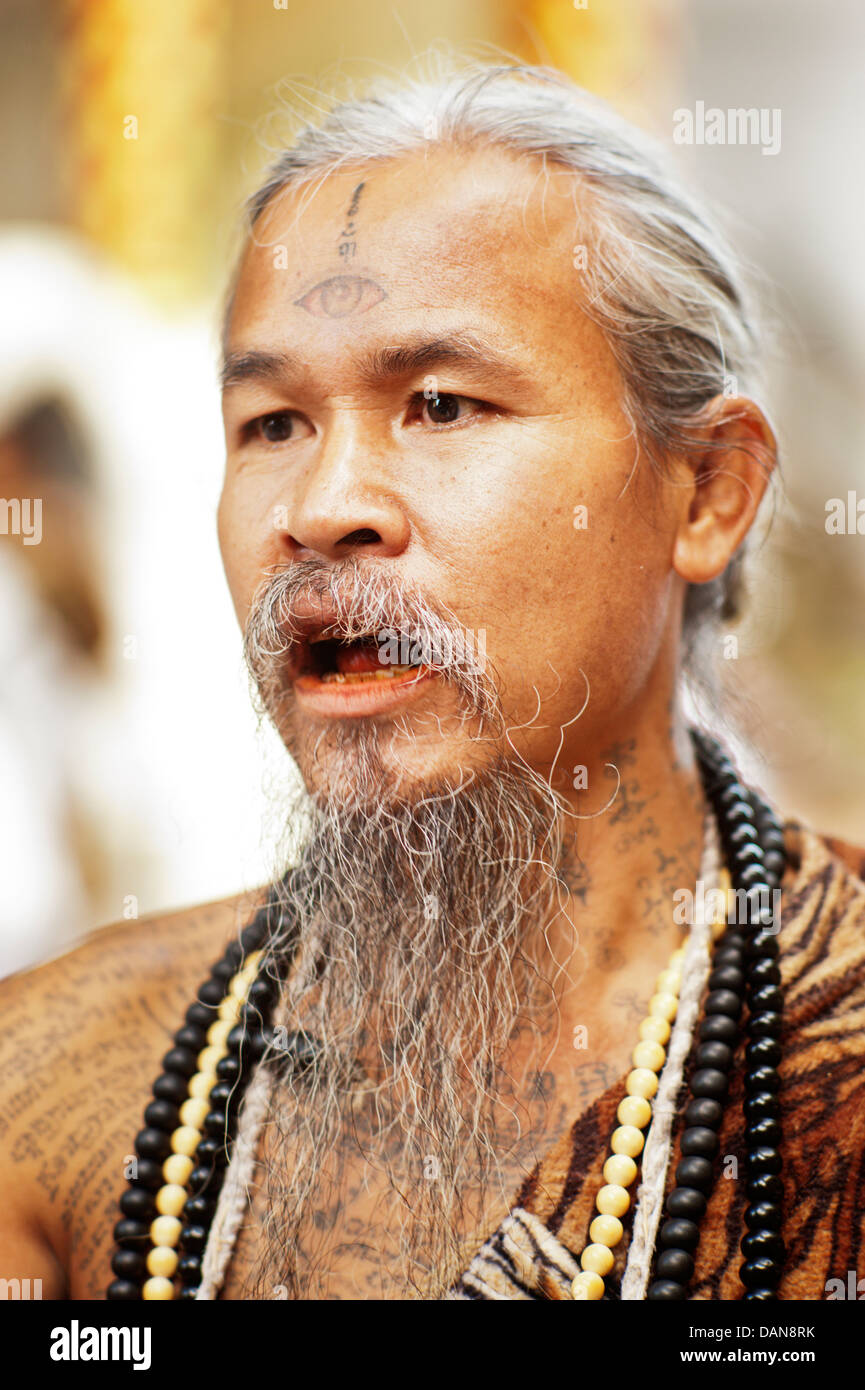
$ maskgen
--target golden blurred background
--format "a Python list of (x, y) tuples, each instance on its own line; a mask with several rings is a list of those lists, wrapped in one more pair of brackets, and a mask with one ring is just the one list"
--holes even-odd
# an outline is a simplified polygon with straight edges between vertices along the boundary
[(865, 844), (865, 535), (826, 533), (827, 500), (865, 495), (862, 394), (865, 281), (859, 235), (863, 211), (861, 70), (865, 13), (855, 0), (818, 10), (805, 0), (435, 0), (114, 0), (1, 0), (0, 30), (3, 175), (0, 185), (0, 495), (43, 498), (44, 533), (38, 544), (0, 534), (0, 974), (55, 952), (90, 925), (224, 894), (262, 881), (270, 867), (262, 833), (272, 742), (256, 733), (215, 540), (214, 510), (220, 482), (221, 440), (215, 376), (219, 303), (236, 244), (239, 208), (286, 129), (285, 105), (312, 117), (326, 92), (410, 65), (432, 47), (554, 65), (671, 144), (674, 110), (695, 104), (779, 109), (784, 136), (777, 155), (739, 144), (678, 147), (683, 173), (723, 215), (732, 238), (761, 281), (773, 331), (768, 353), (769, 411), (781, 440), (784, 478), (775, 523), (754, 567), (750, 615), (738, 633), (738, 656), (721, 664), (739, 724), (755, 745), (748, 769), (785, 811)]

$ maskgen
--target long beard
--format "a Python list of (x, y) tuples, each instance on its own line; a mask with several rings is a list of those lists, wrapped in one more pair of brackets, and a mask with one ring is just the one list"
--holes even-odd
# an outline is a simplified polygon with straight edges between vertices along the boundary
[[(498, 755), (459, 785), (401, 798), (378, 757), (376, 725), (361, 720), (343, 737), (357, 798), (303, 793), (284, 812), (284, 825), (306, 829), (300, 857), (279, 882), (285, 937), (271, 940), (277, 958), (291, 935), (298, 943), (281, 995), (268, 1065), (274, 1075), (266, 1123), (267, 1163), (260, 1179), (261, 1237), (246, 1294), (271, 1299), (277, 1286), (297, 1298), (325, 1298), (338, 1243), (376, 1244), (376, 1287), (365, 1295), (396, 1298), (443, 1297), (487, 1233), (481, 1224), (490, 1200), (508, 1196), (501, 1161), (512, 1151), (520, 1122), (508, 1098), (518, 1096), (521, 1079), (504, 1074), (505, 1053), (518, 1032), (539, 1040), (554, 999), (554, 982), (539, 968), (544, 932), (563, 890), (559, 877), (561, 808), (552, 790), (519, 762)], [(255, 637), (246, 644), (258, 685), (272, 705), (279, 649), (270, 632), (265, 655)], [(496, 725), (494, 692), (488, 685), (470, 707), (487, 732)], [(373, 1225), (346, 1227), (352, 1210), (375, 1211)]]
[(284, 1286), (294, 1298), (325, 1297), (333, 1242), (326, 1215), (343, 1199), (347, 1172), (379, 1195), (379, 1215), (391, 1248), (380, 1296), (435, 1298), (450, 1286), (478, 1244), (478, 1223), (491, 1192), (502, 1195), (499, 1161), (514, 1140), (502, 1118), (502, 1098), (517, 1079), (501, 1076), (502, 1056), (520, 1026), (536, 1028), (553, 996), (527, 946), (527, 927), (549, 917), (558, 889), (555, 874), (537, 863), (538, 844), (554, 845), (555, 808), (541, 803), (532, 784), (501, 768), (461, 792), (416, 806), (382, 806), (377, 815), (310, 806), (312, 829), (300, 862), (281, 884), (283, 919), (298, 935), (297, 955), (281, 1000), (275, 1037), (263, 1209), (264, 1237), (252, 1282), (252, 1297), (273, 1297), (273, 1287)]

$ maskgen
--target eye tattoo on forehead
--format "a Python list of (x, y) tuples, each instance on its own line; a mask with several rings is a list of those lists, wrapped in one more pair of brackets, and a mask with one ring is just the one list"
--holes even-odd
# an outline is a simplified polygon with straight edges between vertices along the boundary
[[(353, 313), (366, 312), (386, 297), (385, 290), (372, 279), (354, 275), (335, 275), (319, 283), (293, 303), (317, 317), (341, 318)], [(354, 189), (337, 242), (337, 251), (346, 266), (357, 253), (357, 242), (355, 238), (356, 223), (355, 219), (365, 181), (361, 181)]]
[(373, 280), (357, 276), (334, 276), (318, 284), (298, 300), (294, 301), (295, 305), (318, 317), (340, 318), (358, 312), (365, 312), (386, 297), (384, 290)]

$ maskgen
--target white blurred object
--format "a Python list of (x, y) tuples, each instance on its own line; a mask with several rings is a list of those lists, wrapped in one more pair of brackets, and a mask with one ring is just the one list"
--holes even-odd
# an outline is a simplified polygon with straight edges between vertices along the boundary
[(69, 791), (69, 731), (63, 715), (69, 710), (61, 694), (73, 677), (66, 664), (60, 642), (45, 624), (45, 615), (30, 590), (29, 582), (7, 549), (0, 549), (0, 886), (0, 976), (13, 972), (55, 951), (84, 928), (86, 898), (76, 862), (67, 845), (67, 795)]
[[(2, 706), (9, 665), (0, 668), (0, 740), (4, 761), (0, 806), (0, 973), (57, 952), (72, 933), (109, 921), (223, 896), (264, 882), (272, 866), (262, 844), (262, 756), (242, 665), (240, 636), (222, 572), (214, 522), (224, 460), (212, 319), (205, 309), (181, 319), (163, 317), (74, 238), (41, 228), (22, 227), (0, 235), (0, 429), (33, 399), (52, 390), (72, 403), (90, 440), (102, 525), (98, 536), (108, 630), (108, 669), (101, 682), (67, 682), (65, 674), (49, 674), (48, 654), (31, 675), (42, 685), (13, 727)], [(108, 884), (100, 902), (83, 907), (59, 843), (48, 846), (49, 804), (68, 768), (108, 868)], [(0, 604), (16, 609), (8, 640), (29, 633), (35, 650), (51, 646), (43, 616), (10, 591)], [(15, 810), (38, 790), (42, 809), (39, 824)], [(52, 747), (51, 724), (65, 728), (65, 763)], [(29, 867), (39, 856), (47, 867), (37, 878)], [(0, 537), (2, 547), (21, 544), (20, 538)]]

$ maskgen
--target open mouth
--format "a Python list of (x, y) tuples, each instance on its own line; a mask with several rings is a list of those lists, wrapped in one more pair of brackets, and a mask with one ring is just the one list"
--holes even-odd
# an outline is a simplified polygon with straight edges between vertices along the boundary
[(305, 645), (299, 661), (298, 677), (312, 679), (323, 684), (359, 684), (373, 682), (389, 682), (425, 674), (427, 669), (420, 664), (403, 664), (383, 663), (380, 658), (383, 650), (374, 636), (366, 636), (350, 641), (322, 636), (310, 638)]

